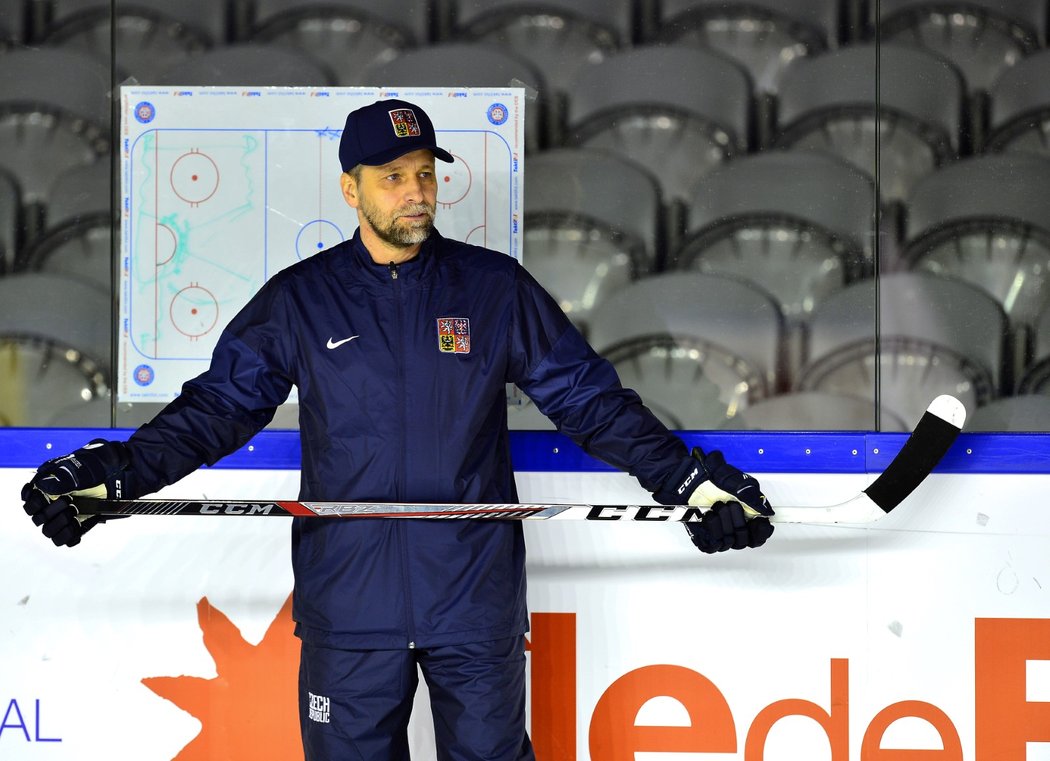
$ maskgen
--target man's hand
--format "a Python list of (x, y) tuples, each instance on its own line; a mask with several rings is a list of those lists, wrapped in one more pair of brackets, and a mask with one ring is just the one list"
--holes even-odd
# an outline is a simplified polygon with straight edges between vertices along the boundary
[(82, 519), (78, 516), (75, 506), (75, 497), (118, 498), (127, 492), (126, 476), (130, 458), (124, 443), (96, 439), (73, 453), (47, 461), (38, 469), (33, 479), (23, 487), (21, 494), (25, 510), (47, 538), (51, 539), (56, 546), (75, 546), (89, 529), (105, 520), (96, 515)]
[(684, 524), (691, 540), (697, 548), (706, 553), (716, 553), (731, 549), (755, 548), (763, 545), (773, 532), (773, 526), (766, 517), (748, 518), (742, 505), (736, 502), (716, 502), (703, 516), (699, 522)]
[(712, 508), (699, 523), (684, 523), (692, 541), (701, 551), (712, 552), (761, 546), (772, 535), (774, 526), (768, 520), (774, 513), (755, 479), (726, 462), (722, 454), (716, 450), (706, 454), (697, 446), (664, 487), (653, 495), (663, 504), (683, 504)]

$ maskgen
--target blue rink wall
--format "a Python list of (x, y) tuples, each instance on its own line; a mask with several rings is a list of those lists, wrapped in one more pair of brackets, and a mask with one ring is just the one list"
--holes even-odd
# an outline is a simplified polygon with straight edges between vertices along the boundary
[[(705, 556), (693, 549), (680, 525), (526, 521), (530, 581), (529, 724), (540, 761), (822, 761), (902, 761), (918, 750), (939, 761), (1050, 761), (1050, 508), (1050, 439), (1043, 434), (962, 434), (932, 475), (894, 513), (870, 526), (782, 525), (762, 549)], [(292, 589), (287, 518), (260, 520), (158, 516), (119, 521), (97, 528), (76, 549), (55, 549), (23, 515), (17, 493), (41, 460), (70, 451), (94, 437), (125, 438), (128, 430), (0, 429), (0, 579), (0, 760), (11, 761), (109, 759), (133, 761), (247, 761), (252, 748), (296, 747), (294, 672), (297, 651), (286, 606)], [(725, 451), (728, 459), (758, 476), (773, 505), (822, 506), (847, 500), (865, 487), (903, 445), (905, 433), (683, 433), (687, 443)], [(558, 434), (517, 432), (511, 439), (522, 501), (635, 502), (649, 497), (631, 478), (592, 460)], [(298, 435), (289, 431), (263, 432), (242, 450), (162, 491), (172, 497), (294, 498), (298, 488)], [(421, 685), (409, 735), (415, 759), (435, 756), (425, 685)]]

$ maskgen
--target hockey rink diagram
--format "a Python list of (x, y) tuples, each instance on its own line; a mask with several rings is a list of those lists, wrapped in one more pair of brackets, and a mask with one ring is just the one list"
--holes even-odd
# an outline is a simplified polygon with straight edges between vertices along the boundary
[[(202, 371), (225, 324), (274, 273), (351, 237), (357, 226), (356, 212), (345, 204), (339, 185), (338, 145), (345, 113), (380, 96), (378, 92), (347, 88), (356, 99), (312, 118), (318, 102), (315, 91), (284, 93), (281, 99), (252, 98), (245, 110), (243, 96), (222, 97), (205, 87), (193, 91), (214, 115), (200, 124), (198, 109), (186, 109), (187, 98), (173, 93), (133, 92), (123, 89), (126, 137), (122, 167), (123, 195), (120, 370), (117, 390), (122, 401), (154, 401), (174, 397), (184, 381)], [(513, 142), (521, 129), (502, 130), (510, 121), (510, 109), (503, 104), (513, 93), (454, 96), (463, 90), (423, 96), (402, 91), (396, 95), (424, 106), (439, 126), (438, 141), (457, 159), (451, 164), (437, 162), (437, 226), (443, 235), (520, 257), (518, 210), (520, 202), (520, 155)], [(295, 104), (309, 106), (291, 127), (267, 125), (276, 103), (284, 115), (293, 95)], [(244, 111), (258, 110), (261, 127), (225, 126), (223, 122), (249, 123)], [(160, 116), (170, 111), (180, 111), (169, 125)], [(237, 107), (212, 109), (213, 102)]]

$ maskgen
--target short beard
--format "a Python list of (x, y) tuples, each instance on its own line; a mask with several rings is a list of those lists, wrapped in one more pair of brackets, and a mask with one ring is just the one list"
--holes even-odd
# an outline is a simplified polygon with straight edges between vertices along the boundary
[[(412, 204), (401, 208), (388, 215), (382, 214), (362, 197), (359, 211), (379, 238), (386, 243), (397, 248), (408, 248), (424, 242), (429, 236), (433, 228), (435, 208), (425, 203)], [(406, 226), (399, 224), (399, 218), (404, 215), (426, 214), (426, 219), (421, 222)]]

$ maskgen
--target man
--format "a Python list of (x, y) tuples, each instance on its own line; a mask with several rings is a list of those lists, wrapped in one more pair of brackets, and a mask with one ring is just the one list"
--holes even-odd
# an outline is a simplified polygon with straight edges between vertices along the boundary
[[(694, 543), (706, 552), (760, 545), (772, 534), (771, 511), (754, 480), (724, 462), (719, 453), (692, 453), (647, 410), (634, 392), (621, 387), (612, 366), (592, 351), (547, 293), (509, 256), (445, 239), (433, 228), (436, 198), (435, 160), (451, 162), (425, 112), (411, 103), (388, 99), (350, 113), (339, 146), (342, 194), (360, 220), (355, 237), (275, 275), (224, 330), (206, 373), (186, 383), (180, 396), (124, 443), (99, 441), (43, 465), (23, 491), (27, 511), (56, 544), (75, 545), (94, 520), (76, 520), (76, 495), (137, 497), (152, 492), (240, 447), (270, 420), (293, 386), (298, 386), (302, 453), (301, 500), (472, 502), (517, 502), (508, 442), (505, 384), (513, 381), (570, 437), (588, 451), (631, 473), (663, 503), (714, 505), (701, 523), (687, 526)], [(429, 685), (439, 758), (451, 761), (515, 761), (534, 758), (525, 726), (524, 636), (527, 626), (524, 541), (520, 522), (394, 520), (313, 521), (295, 518), (292, 529), (295, 633), (301, 638), (300, 717), (306, 759), (408, 759), (407, 725), (419, 667)], [(319, 700), (329, 707), (322, 722), (310, 706)]]

